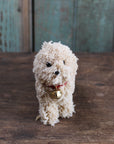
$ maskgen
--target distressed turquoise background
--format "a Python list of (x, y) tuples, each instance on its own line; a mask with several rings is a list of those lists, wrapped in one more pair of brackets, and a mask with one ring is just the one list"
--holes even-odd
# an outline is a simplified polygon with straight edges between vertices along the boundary
[(77, 22), (76, 41), (76, 49), (77, 51), (94, 52), (109, 52), (114, 51), (114, 44), (113, 46), (114, 40), (114, 0), (78, 0), (77, 9)]
[(40, 47), (40, 46), (44, 40), (48, 41), (51, 40), (56, 41), (60, 41), (65, 44), (69, 45), (74, 52), (76, 51), (81, 52), (109, 52), (114, 51), (114, 44), (113, 46), (114, 40), (114, 0), (61, 0), (35, 0), (35, 50), (38, 51)]
[[(56, 41), (60, 41), (65, 44), (71, 47), (71, 49), (75, 52), (110, 52), (114, 51), (114, 0), (34, 0), (33, 11), (32, 15), (34, 19), (30, 18), (32, 25), (30, 26), (34, 28), (34, 34), (33, 38), (31, 35), (28, 37), (32, 38), (31, 42), (33, 42), (33, 50), (38, 51), (40, 48), (43, 41), (49, 41), (51, 40)], [(26, 36), (26, 34), (23, 35), (23, 29), (22, 27), (24, 18), (21, 12), (19, 12), (19, 4), (21, 0), (0, 0), (0, 52), (28, 52), (30, 49), (24, 49), (23, 44), (23, 40)]]
[(21, 25), (22, 21), (21, 20), (21, 16), (19, 12), (17, 11), (19, 0), (0, 0), (0, 51), (5, 52), (20, 52), (21, 46), (22, 46), (21, 39)]
[(74, 5), (73, 0), (39, 0), (35, 0), (35, 36), (35, 50), (37, 51), (44, 40), (49, 41), (51, 40), (56, 41), (60, 41), (70, 46), (72, 45), (73, 35), (73, 15)]

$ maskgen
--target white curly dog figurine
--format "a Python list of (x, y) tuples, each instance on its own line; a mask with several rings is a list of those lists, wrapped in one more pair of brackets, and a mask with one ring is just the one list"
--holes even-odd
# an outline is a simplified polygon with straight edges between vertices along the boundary
[(55, 42), (49, 41), (51, 42), (44, 42), (42, 46), (42, 48), (37, 54), (35, 57), (33, 65), (33, 71), (35, 74), (35, 81), (36, 79), (35, 85), (38, 101), (39, 99), (39, 112), (41, 120), (45, 125), (48, 124), (52, 126), (59, 122), (59, 117), (66, 118), (72, 117), (72, 115), (75, 111), (74, 109), (73, 98), (73, 94), (75, 87), (75, 75), (76, 77), (78, 67), (77, 62), (78, 58), (74, 55), (68, 46), (64, 45), (59, 42)]

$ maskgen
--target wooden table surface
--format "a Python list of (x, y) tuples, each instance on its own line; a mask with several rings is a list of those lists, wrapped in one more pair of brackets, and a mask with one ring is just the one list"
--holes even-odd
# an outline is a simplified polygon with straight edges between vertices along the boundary
[(74, 101), (76, 105), (76, 109), (77, 113), (73, 115), (73, 117), (69, 119), (60, 119), (60, 123), (59, 123), (54, 127), (49, 126), (45, 126), (39, 121), (35, 122), (35, 118), (38, 113), (38, 103), (35, 94), (34, 82), (35, 82), (33, 73), (32, 72), (32, 65), (33, 59), (35, 54), (5, 54), (1, 53), (0, 56), (0, 144), (74, 144), (78, 143), (83, 144), (110, 144), (110, 143), (114, 144), (114, 53), (102, 54), (76, 54), (79, 58), (79, 68), (76, 83), (76, 90), (74, 94)]

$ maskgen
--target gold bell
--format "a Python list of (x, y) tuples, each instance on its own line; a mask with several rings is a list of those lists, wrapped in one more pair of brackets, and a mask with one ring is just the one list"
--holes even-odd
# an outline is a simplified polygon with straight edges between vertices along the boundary
[(62, 95), (61, 91), (57, 90), (55, 92), (54, 90), (51, 94), (51, 97), (55, 99), (59, 99)]

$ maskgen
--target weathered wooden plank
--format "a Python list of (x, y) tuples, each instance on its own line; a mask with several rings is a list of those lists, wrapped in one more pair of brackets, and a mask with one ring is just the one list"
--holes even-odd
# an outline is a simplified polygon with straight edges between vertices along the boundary
[(76, 105), (76, 109), (77, 113), (73, 115), (73, 117), (69, 119), (60, 119), (60, 123), (56, 124), (55, 127), (48, 126), (44, 126), (40, 121), (35, 122), (35, 117), (38, 113), (37, 112), (38, 108), (38, 104), (37, 100), (35, 96), (34, 80), (34, 76), (32, 72), (34, 54), (0, 54), (0, 144), (55, 144), (113, 144), (114, 142), (114, 56), (113, 52), (108, 54), (78, 54), (79, 60), (80, 58), (78, 74), (76, 82), (76, 90), (74, 94), (74, 102)]
[(31, 1), (33, 0), (23, 0), (21, 1), (22, 13), (22, 32), (23, 38), (21, 39), (23, 42), (23, 47), (21, 47), (21, 51), (24, 52), (22, 51), (28, 52), (32, 52), (32, 36), (31, 38), (32, 33), (31, 28), (32, 30), (32, 21), (31, 23), (32, 19), (31, 17), (32, 9), (31, 10), (32, 4), (31, 6), (32, 2)]
[(113, 47), (114, 31), (114, 0), (88, 0), (84, 1), (82, 0), (78, 0), (77, 17), (77, 24), (76, 43), (76, 49), (77, 51), (94, 52), (108, 52), (113, 51)]
[(41, 45), (43, 41), (51, 41), (49, 40), (57, 41), (61, 41), (61, 42), (66, 44), (72, 47), (73, 31), (73, 13), (74, 5), (73, 7), (74, 1), (75, 0), (69, 0), (71, 1), (65, 0), (35, 0), (35, 12), (34, 10), (35, 18), (35, 51), (37, 51), (39, 50)]
[(31, 51), (30, 44), (30, 30), (29, 32), (30, 26), (30, 22), (29, 13), (30, 15), (29, 7), (30, 1), (26, 0), (0, 0), (0, 51), (5, 52), (26, 52)]

